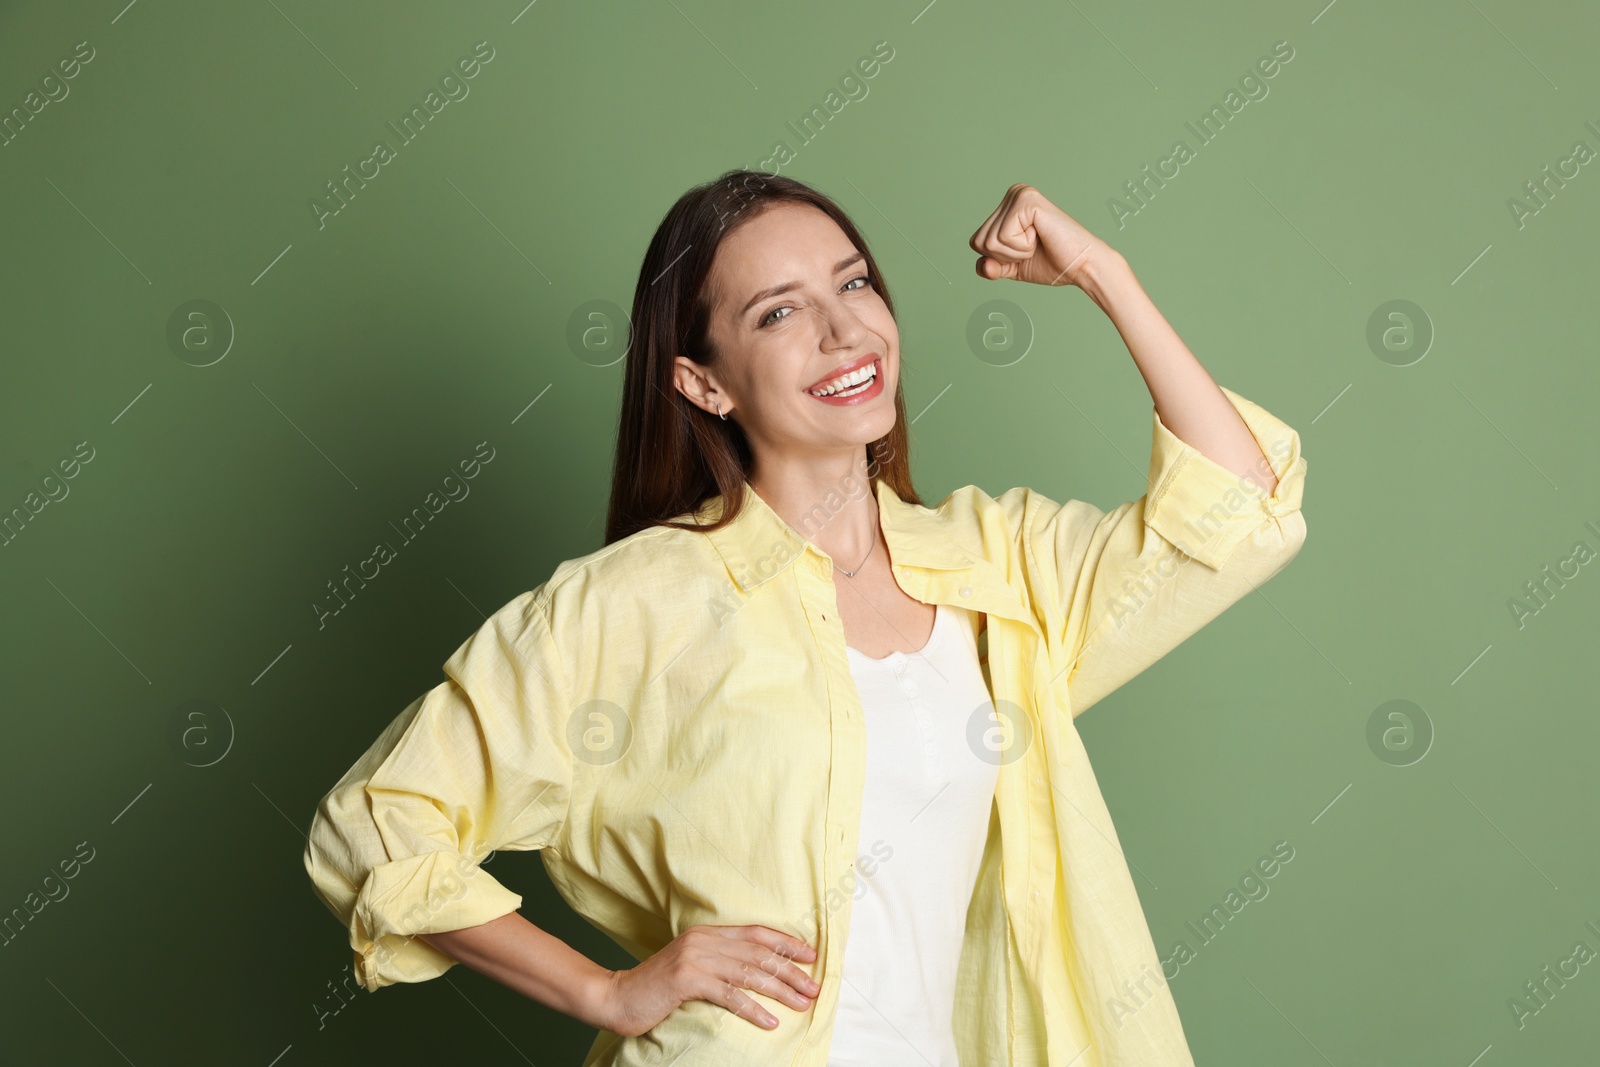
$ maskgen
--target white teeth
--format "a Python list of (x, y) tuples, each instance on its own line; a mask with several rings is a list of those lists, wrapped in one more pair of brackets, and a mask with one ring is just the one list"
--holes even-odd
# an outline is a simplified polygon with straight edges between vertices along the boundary
[[(812, 395), (820, 397), (851, 394), (863, 391), (876, 377), (877, 364), (874, 362), (832, 381), (823, 387), (810, 391)], [(861, 388), (851, 388), (864, 383)]]

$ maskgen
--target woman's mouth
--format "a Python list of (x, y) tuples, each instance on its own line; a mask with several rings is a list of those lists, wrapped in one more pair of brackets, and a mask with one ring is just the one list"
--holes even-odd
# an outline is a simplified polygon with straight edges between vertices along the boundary
[(869, 363), (806, 392), (814, 398), (835, 405), (847, 405), (864, 401), (882, 393), (883, 389), (880, 360), (875, 358)]

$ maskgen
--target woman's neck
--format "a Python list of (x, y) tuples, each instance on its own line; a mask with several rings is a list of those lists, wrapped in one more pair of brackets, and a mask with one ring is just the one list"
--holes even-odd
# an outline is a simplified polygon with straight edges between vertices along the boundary
[(783, 471), (783, 477), (772, 477), (770, 470), (751, 473), (749, 485), (775, 513), (799, 533), (829, 555), (840, 567), (855, 568), (881, 537), (874, 483), (868, 476), (865, 455), (859, 457), (854, 469), (793, 466)]

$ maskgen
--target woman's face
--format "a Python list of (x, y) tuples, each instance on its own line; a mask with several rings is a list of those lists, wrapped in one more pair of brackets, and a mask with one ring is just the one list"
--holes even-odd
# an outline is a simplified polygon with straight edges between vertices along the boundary
[[(809, 205), (779, 202), (742, 225), (719, 245), (707, 284), (713, 303), (709, 332), (717, 357), (714, 367), (702, 367), (681, 356), (676, 358), (679, 388), (708, 411), (721, 410), (743, 427), (758, 458), (766, 451), (816, 453), (834, 449), (856, 449), (886, 435), (894, 426), (899, 351), (897, 326), (856, 248), (828, 215)], [(813, 393), (849, 371), (876, 377), (833, 387), (834, 400), (821, 399)]]

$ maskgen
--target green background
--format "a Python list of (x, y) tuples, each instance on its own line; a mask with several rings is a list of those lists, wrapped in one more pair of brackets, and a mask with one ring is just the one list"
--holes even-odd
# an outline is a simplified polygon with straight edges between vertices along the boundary
[[(1520, 1027), (1507, 1002), (1582, 942), (1600, 952), (1600, 866), (1595, 851), (1597, 566), (1588, 564), (1520, 628), (1507, 603), (1581, 541), (1598, 550), (1595, 299), (1600, 163), (1589, 163), (1520, 227), (1507, 202), (1581, 140), (1600, 150), (1595, 9), (1574, 3), (1267, 4), (638, 2), (110, 3), (0, 5), (0, 110), (10, 112), (85, 39), (96, 55), (1, 151), (0, 510), (20, 506), (82, 441), (95, 455), (0, 553), (4, 624), (0, 799), (9, 814), (0, 913), (20, 906), (82, 841), (95, 851), (69, 889), (0, 949), (1, 1059), (21, 1064), (577, 1063), (593, 1032), (468, 970), (367, 995), (319, 1021), (351, 953), (300, 864), (314, 804), (489, 612), (601, 543), (622, 365), (568, 344), (571, 316), (591, 300), (628, 307), (644, 248), (661, 215), (686, 188), (790, 145), (788, 173), (833, 194), (864, 228), (898, 303), (917, 487), (930, 503), (969, 482), (995, 493), (1018, 484), (1111, 507), (1144, 491), (1151, 399), (1109, 320), (1078, 291), (983, 282), (966, 241), (1013, 182), (1029, 182), (1120, 250), (1212, 376), (1298, 429), (1308, 461), (1308, 543), (1291, 567), (1079, 720), (1162, 955), (1182, 938), (1196, 951), (1171, 984), (1199, 1065), (1549, 1065), (1595, 1061), (1600, 961), (1588, 964)], [(483, 440), (496, 450), (470, 489), (322, 629), (311, 604)], [(342, 211), (320, 227), (309, 204), (482, 40), (496, 56)], [(564, 906), (532, 854), (500, 853), (488, 869), (526, 897), (523, 913), (613, 967), (627, 957)], [(1019, 306), (1032, 347), (1006, 367), (968, 347), (968, 320), (996, 297)], [(1188, 930), (1282, 840), (1295, 856), (1209, 945)], [(1209, 145), (1187, 130), (1282, 40), (1295, 54)], [(809, 144), (789, 129), (882, 40), (895, 55)], [(1122, 226), (1107, 203), (1181, 137), (1196, 155)], [(1398, 755), (1368, 741), (1370, 720), (1390, 700), (1412, 701), (1433, 737)], [(1391, 300), (1412, 301), (1416, 344), (1397, 355), (1368, 343), (1369, 322)], [(226, 312), (190, 349), (168, 343), (173, 316), (198, 299)], [(203, 768), (172, 737), (191, 700), (210, 705)]]

